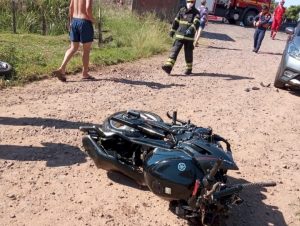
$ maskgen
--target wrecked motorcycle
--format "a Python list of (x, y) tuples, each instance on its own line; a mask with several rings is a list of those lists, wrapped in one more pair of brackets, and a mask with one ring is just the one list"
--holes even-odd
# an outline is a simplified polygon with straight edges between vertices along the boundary
[(109, 171), (117, 171), (135, 180), (139, 185), (148, 187), (153, 193), (162, 198), (170, 201), (170, 210), (182, 218), (200, 222), (204, 225), (219, 225), (223, 217), (227, 216), (230, 206), (239, 204), (243, 201), (239, 196), (239, 192), (245, 188), (258, 186), (259, 187), (276, 186), (274, 182), (251, 183), (228, 185), (226, 174), (228, 170), (239, 170), (233, 159), (230, 145), (227, 140), (213, 132), (211, 128), (198, 127), (190, 122), (177, 119), (177, 111), (166, 115), (173, 120), (169, 123), (164, 122), (161, 117), (151, 112), (130, 110), (116, 113), (106, 119), (100, 128), (96, 126), (79, 127), (84, 133), (83, 140), (83, 146), (85, 150), (95, 163), (96, 167)]

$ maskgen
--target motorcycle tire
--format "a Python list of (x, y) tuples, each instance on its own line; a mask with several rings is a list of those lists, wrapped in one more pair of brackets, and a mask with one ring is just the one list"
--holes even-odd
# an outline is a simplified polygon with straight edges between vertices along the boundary
[(5, 76), (11, 73), (12, 69), (12, 66), (9, 64), (5, 62), (1, 61), (0, 62), (0, 76)]
[[(127, 114), (127, 111), (122, 111), (114, 114), (105, 119), (102, 125), (102, 130), (105, 132), (114, 132), (116, 131), (121, 133), (126, 136), (135, 137), (137, 137), (142, 136), (141, 132), (135, 129), (115, 121), (111, 120), (112, 117), (120, 116), (124, 115), (124, 118)], [(134, 111), (137, 112), (141, 115), (142, 118), (148, 119), (146, 120), (151, 120), (159, 122), (163, 122), (162, 118), (156, 114), (146, 111)]]

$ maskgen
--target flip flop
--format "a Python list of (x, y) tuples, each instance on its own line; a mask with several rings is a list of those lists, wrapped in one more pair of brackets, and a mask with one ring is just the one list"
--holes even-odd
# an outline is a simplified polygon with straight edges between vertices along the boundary
[(60, 81), (65, 82), (66, 82), (66, 78), (64, 74), (63, 74), (58, 70), (54, 71), (52, 73), (53, 76), (58, 78)]
[(96, 78), (92, 76), (88, 75), (90, 76), (84, 77), (82, 77), (82, 80), (85, 81), (92, 81), (96, 80)]

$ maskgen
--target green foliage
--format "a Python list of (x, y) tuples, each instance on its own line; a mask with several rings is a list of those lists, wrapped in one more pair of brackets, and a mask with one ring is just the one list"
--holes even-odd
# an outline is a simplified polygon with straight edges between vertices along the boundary
[[(171, 40), (167, 36), (169, 25), (156, 19), (153, 15), (147, 15), (144, 17), (140, 17), (128, 11), (120, 11), (116, 12), (108, 9), (103, 11), (103, 22), (104, 28), (107, 32), (104, 33), (104, 39), (111, 37), (113, 41), (103, 44), (100, 49), (97, 46), (97, 39), (93, 45), (90, 59), (92, 65), (112, 65), (122, 62), (126, 62), (160, 53), (169, 49)], [(52, 71), (60, 66), (65, 52), (69, 46), (69, 39), (67, 34), (56, 36), (44, 36), (36, 34), (14, 34), (1, 32), (0, 35), (0, 59), (13, 65), (15, 72), (9, 83), (12, 84), (23, 84), (48, 77)], [(77, 53), (68, 66), (68, 72), (76, 72), (80, 71), (82, 66), (80, 53)], [(24, 30), (34, 29), (34, 25), (29, 29), (29, 23), (23, 23), (27, 26)], [(31, 15), (27, 15), (28, 21), (30, 21)], [(0, 78), (0, 88), (3, 82)]]
[[(16, 9), (17, 31), (21, 33), (27, 32), (30, 33), (43, 33), (43, 19), (46, 26), (46, 34), (54, 34), (52, 35), (62, 34), (66, 32), (66, 25), (68, 17), (68, 7), (69, 1), (65, 0), (17, 0), (16, 3)], [(11, 0), (0, 0), (0, 20), (1, 22), (0, 31), (12, 31), (12, 5)]]
[(296, 21), (299, 19), (300, 7), (300, 5), (296, 5), (298, 6), (290, 6), (287, 10), (285, 16), (286, 14), (286, 18), (291, 20)]
[(270, 11), (270, 12), (274, 12), (275, 8), (277, 7), (279, 3), (277, 2), (274, 1), (276, 0), (271, 0)]

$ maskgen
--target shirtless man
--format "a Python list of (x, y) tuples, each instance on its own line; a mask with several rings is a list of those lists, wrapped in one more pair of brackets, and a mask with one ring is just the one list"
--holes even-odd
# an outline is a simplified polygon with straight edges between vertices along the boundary
[(53, 72), (53, 75), (57, 77), (61, 82), (66, 82), (65, 71), (66, 71), (66, 67), (71, 58), (75, 54), (79, 47), (81, 42), (83, 47), (82, 64), (83, 62), (82, 79), (85, 80), (92, 80), (95, 78), (88, 74), (89, 58), (90, 51), (93, 40), (94, 32), (93, 28), (93, 24), (95, 20), (92, 13), (92, 6), (93, 0), (70, 0), (69, 13), (69, 26), (71, 46), (66, 52), (62, 63), (59, 69)]

